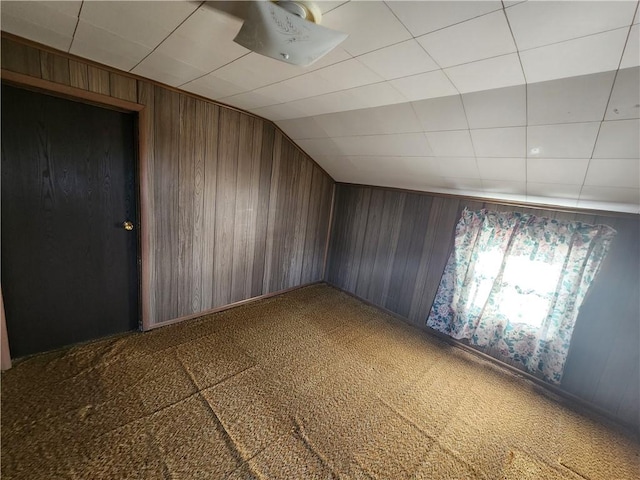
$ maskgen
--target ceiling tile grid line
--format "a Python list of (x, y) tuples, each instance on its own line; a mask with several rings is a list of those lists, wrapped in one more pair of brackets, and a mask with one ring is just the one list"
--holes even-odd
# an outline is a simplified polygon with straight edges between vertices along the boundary
[(68, 48), (65, 52), (69, 53), (73, 45), (73, 44), (80, 20), (81, 15), (83, 6), (84, 6), (84, 0), (82, 0), (78, 13), (78, 15), (71, 39), (71, 41)]
[[(611, 101), (612, 96), (619, 70), (623, 60), (624, 52), (631, 36), (632, 24), (628, 28), (627, 37), (625, 41), (625, 46), (621, 52), (617, 70), (615, 72), (605, 107), (592, 150), (583, 179), (581, 188), (578, 199), (582, 199), (583, 191), (585, 187), (585, 184), (598, 143), (603, 124), (604, 124), (609, 104)], [(636, 10), (638, 9), (639, 1), (636, 5)], [(634, 17), (636, 13), (634, 10)]]
[[(585, 35), (577, 37), (552, 43), (542, 45), (523, 50), (515, 50), (511, 53), (518, 53), (518, 58), (525, 82), (526, 84), (526, 76), (519, 53), (520, 51), (535, 50), (535, 49), (559, 43), (562, 43), (581, 38), (587, 37), (598, 34), (607, 32), (607, 30), (603, 31)], [(444, 67), (447, 68), (459, 67), (461, 66), (470, 64), (481, 61), (494, 59), (500, 57), (510, 54), (508, 53), (502, 54), (493, 55), (477, 59), (467, 61), (446, 66)], [(367, 52), (359, 55), (353, 56), (353, 58), (359, 59), (359, 58), (372, 53), (378, 52), (385, 49), (396, 46), (403, 43), (407, 42), (407, 40), (401, 40), (401, 41), (388, 45)], [(453, 25), (450, 25), (439, 30), (438, 31), (444, 30), (454, 26), (464, 24), (470, 21), (475, 20), (482, 17), (486, 17), (499, 12), (494, 11), (470, 19), (459, 22)], [(447, 77), (451, 82), (451, 79), (447, 73), (438, 62), (430, 53), (423, 43), (418, 42), (424, 50), (434, 61)], [(514, 36), (510, 25), (508, 22), (508, 18), (504, 9), (502, 9), (503, 14), (506, 22), (511, 33), (512, 39), (515, 43), (515, 36)], [(284, 83), (288, 80), (281, 80), (283, 81), (275, 82), (270, 84), (264, 85), (260, 88)], [(294, 78), (299, 76), (303, 76), (308, 74), (311, 72), (304, 72), (290, 78)], [(279, 103), (275, 102), (270, 105), (278, 105), (286, 102)], [(223, 67), (221, 67), (208, 73), (213, 73)], [(248, 90), (247, 92), (254, 92), (259, 89)], [(420, 37), (412, 37), (416, 39), (426, 36), (424, 34)], [(231, 64), (237, 60), (237, 59), (228, 62)], [(180, 86), (185, 85), (190, 82), (186, 82)], [(411, 33), (407, 27), (405, 24), (405, 28)], [(332, 65), (327, 66), (322, 68), (325, 69)], [(331, 11), (334, 11), (340, 7), (335, 7), (337, 8)], [(455, 82), (452, 82), (455, 88)], [(397, 15), (393, 14), (397, 19)], [(619, 28), (615, 29), (610, 30), (618, 30)], [(392, 9), (389, 10), (393, 13)], [(190, 81), (196, 80), (195, 78)], [(425, 72), (419, 72), (420, 74)], [(457, 93), (460, 93), (459, 89)], [(263, 106), (269, 106), (268, 104)], [(202, 76), (209, 75), (206, 74)], [(631, 21), (628, 23), (631, 24)]]
[(232, 41), (243, 20), (221, 7), (226, 2), (2, 2), (2, 30), (236, 107), (273, 120), (338, 180), (465, 194), (465, 190), (488, 196), (551, 201), (639, 211), (640, 115), (640, 71), (638, 2), (509, 2), (482, 0), (472, 2), (328, 2), (323, 8), (323, 25), (351, 34), (347, 41), (309, 68), (302, 69), (249, 52)]

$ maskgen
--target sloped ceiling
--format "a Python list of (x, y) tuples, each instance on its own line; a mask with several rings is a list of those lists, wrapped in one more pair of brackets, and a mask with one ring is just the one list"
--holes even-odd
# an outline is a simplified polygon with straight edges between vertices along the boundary
[(640, 212), (640, 47), (637, 1), (322, 1), (323, 25), (349, 33), (349, 39), (309, 68), (296, 67), (252, 53), (232, 41), (243, 20), (227, 13), (241, 8), (241, 4), (225, 2), (48, 2), (1, 2), (2, 30), (252, 112), (274, 121), (338, 181), (556, 205), (634, 212)]

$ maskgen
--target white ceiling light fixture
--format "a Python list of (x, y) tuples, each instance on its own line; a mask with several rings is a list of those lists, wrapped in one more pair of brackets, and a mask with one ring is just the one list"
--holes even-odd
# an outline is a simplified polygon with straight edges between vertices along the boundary
[(242, 27), (233, 41), (255, 52), (290, 64), (304, 66), (310, 65), (330, 51), (347, 38), (348, 34), (323, 27), (319, 25), (321, 18), (321, 10), (312, 2), (297, 1), (264, 1), (252, 2), (247, 11), (246, 17)]

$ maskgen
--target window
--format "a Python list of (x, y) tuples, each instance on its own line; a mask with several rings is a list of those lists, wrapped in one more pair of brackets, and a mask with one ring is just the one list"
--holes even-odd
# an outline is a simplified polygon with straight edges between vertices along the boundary
[(536, 374), (553, 383), (560, 383), (571, 336), (580, 305), (609, 247), (616, 231), (605, 225), (593, 226), (575, 222), (565, 222), (526, 214), (465, 210), (456, 228), (455, 246), (446, 267), (427, 322), (428, 326), (458, 339), (468, 339), (473, 346), (489, 347), (498, 351), (500, 357), (514, 361), (530, 372)]

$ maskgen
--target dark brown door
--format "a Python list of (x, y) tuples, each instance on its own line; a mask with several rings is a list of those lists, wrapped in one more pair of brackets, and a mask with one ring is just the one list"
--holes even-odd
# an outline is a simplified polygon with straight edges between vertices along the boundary
[[(138, 300), (135, 140), (133, 115), (3, 85), (1, 98), (2, 110), (1, 276), (11, 356), (18, 357), (133, 329), (138, 325)], [(136, 228), (132, 231), (126, 230), (122, 224), (129, 220)]]

